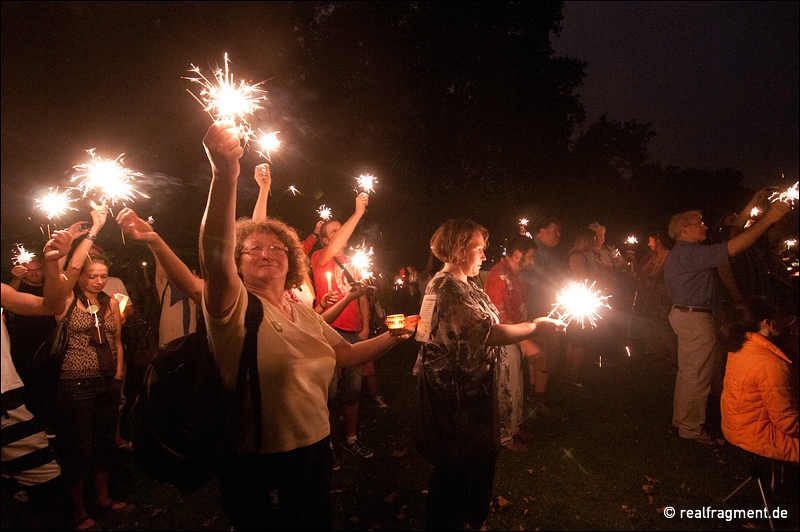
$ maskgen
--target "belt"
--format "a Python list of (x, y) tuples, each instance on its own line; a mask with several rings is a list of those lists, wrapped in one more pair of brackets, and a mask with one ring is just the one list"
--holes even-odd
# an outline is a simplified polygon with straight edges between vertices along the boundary
[(713, 310), (707, 307), (691, 306), (674, 304), (672, 307), (673, 308), (683, 312), (696, 313), (702, 313), (713, 314)]

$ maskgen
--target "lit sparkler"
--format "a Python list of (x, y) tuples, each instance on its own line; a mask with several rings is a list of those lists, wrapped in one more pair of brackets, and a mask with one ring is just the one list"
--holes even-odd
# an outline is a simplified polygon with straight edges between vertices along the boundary
[(265, 158), (269, 164), (272, 164), (271, 157), (271, 152), (277, 151), (280, 148), (281, 142), (277, 137), (278, 131), (266, 133), (259, 129), (260, 137), (256, 140), (260, 146), (260, 150), (257, 152), (260, 156)]
[(235, 121), (245, 143), (252, 137), (253, 132), (245, 117), (262, 108), (260, 102), (266, 99), (266, 91), (258, 87), (265, 82), (253, 84), (241, 80), (237, 86), (229, 69), (229, 59), (226, 52), (224, 56), (225, 64), (225, 69), (218, 68), (214, 71), (213, 80), (209, 79), (201, 73), (199, 67), (192, 65), (190, 72), (196, 73), (199, 77), (183, 77), (202, 86), (199, 97), (191, 91), (186, 89), (202, 106), (204, 110), (216, 121), (225, 120)]
[(768, 198), (772, 202), (787, 202), (793, 206), (798, 199), (798, 186), (800, 182), (796, 182), (793, 186), (788, 188), (785, 192), (775, 192)]
[(756, 217), (761, 214), (761, 209), (758, 207), (753, 207), (750, 212), (750, 217), (752, 218)]
[(332, 215), (331, 208), (325, 206), (327, 205), (323, 204), (322, 204), (317, 211), (320, 216), (322, 220), (328, 221), (331, 219)]
[(529, 221), (529, 220), (525, 218), (521, 218), (519, 221), (519, 223), (520, 225), (525, 227), (528, 225)]
[(361, 280), (372, 276), (372, 272), (370, 271), (372, 264), (372, 257), (374, 254), (372, 246), (368, 250), (363, 242), (362, 245), (355, 249), (350, 261), (355, 270), (359, 273)]
[(15, 265), (20, 265), (28, 263), (34, 258), (35, 254), (26, 250), (22, 244), (17, 244), (17, 254), (13, 257), (13, 261)]
[(626, 240), (626, 244), (630, 245), (637, 244), (638, 242), (638, 240), (636, 236), (632, 235), (630, 236), (628, 236)]
[(596, 320), (601, 318), (598, 313), (601, 307), (611, 308), (606, 301), (612, 296), (605, 296), (598, 290), (594, 289), (594, 281), (589, 287), (586, 280), (582, 283), (573, 282), (557, 294), (553, 310), (549, 313), (549, 318), (554, 316), (568, 324), (573, 320), (579, 322), (584, 329), (586, 320), (592, 327), (596, 327)]
[(785, 244), (787, 248), (788, 249), (793, 247), (798, 244), (796, 239), (790, 239), (785, 241)]
[(78, 210), (70, 205), (78, 200), (71, 197), (69, 190), (58, 192), (58, 186), (49, 188), (49, 193), (45, 196), (36, 200), (36, 207), (43, 211), (48, 219), (59, 218), (65, 214), (67, 210)]
[(74, 167), (77, 172), (72, 178), (71, 182), (79, 181), (76, 187), (71, 187), (81, 191), (83, 199), (90, 193), (99, 193), (99, 203), (103, 204), (109, 202), (113, 205), (118, 201), (133, 201), (136, 194), (148, 199), (149, 196), (133, 188), (132, 184), (139, 178), (144, 176), (140, 172), (136, 172), (122, 165), (124, 154), (120, 154), (115, 160), (103, 159), (97, 156), (94, 148), (86, 151), (91, 155), (91, 161)]
[(361, 174), (357, 179), (359, 187), (366, 193), (374, 192), (374, 184), (377, 183), (377, 179), (373, 176), (368, 174)]
[(294, 195), (301, 194), (301, 193), (295, 186), (291, 185), (287, 188), (287, 191), (285, 192), (290, 192)]

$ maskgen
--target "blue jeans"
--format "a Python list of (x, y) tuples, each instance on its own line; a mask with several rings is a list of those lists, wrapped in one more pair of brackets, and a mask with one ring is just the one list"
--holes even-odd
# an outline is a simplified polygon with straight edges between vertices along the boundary
[[(358, 403), (360, 399), (362, 379), (362, 366), (351, 368), (336, 368), (334, 377), (329, 388), (329, 404), (333, 404), (335, 400), (340, 387), (342, 395), (341, 399), (344, 404), (351, 405)], [(353, 344), (361, 341), (358, 332), (345, 331), (336, 329), (346, 342)]]
[(57, 417), (56, 422), (57, 450), (62, 461), (63, 472), (73, 481), (82, 480), (92, 471), (103, 471), (109, 469), (111, 456), (115, 448), (115, 436), (119, 411), (121, 381), (115, 379), (113, 375), (83, 379), (60, 379), (57, 400)]

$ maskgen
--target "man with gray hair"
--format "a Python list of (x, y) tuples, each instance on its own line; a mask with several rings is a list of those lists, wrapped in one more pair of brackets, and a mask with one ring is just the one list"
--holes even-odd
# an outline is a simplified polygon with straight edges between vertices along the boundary
[(678, 367), (674, 395), (672, 424), (677, 427), (681, 438), (692, 440), (702, 445), (717, 446), (724, 444), (726, 440), (713, 438), (705, 431), (706, 409), (709, 393), (720, 396), (724, 371), (724, 353), (717, 339), (714, 312), (717, 287), (715, 269), (729, 264), (729, 258), (747, 249), (774, 223), (782, 218), (791, 209), (787, 203), (774, 202), (755, 224), (729, 241), (711, 245), (700, 245), (706, 239), (707, 227), (703, 222), (701, 212), (697, 210), (686, 211), (673, 216), (669, 224), (669, 235), (677, 242), (665, 260), (664, 269), (666, 289), (673, 303), (668, 319), (678, 338)]

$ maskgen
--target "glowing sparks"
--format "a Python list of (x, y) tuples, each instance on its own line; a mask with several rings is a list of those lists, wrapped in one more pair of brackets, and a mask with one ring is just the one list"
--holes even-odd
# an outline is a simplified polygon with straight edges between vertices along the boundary
[(632, 235), (629, 235), (626, 240), (626, 244), (632, 245), (638, 243), (638, 240), (636, 236)]
[(790, 239), (785, 241), (785, 246), (786, 244), (787, 249), (791, 248), (797, 245), (797, 240), (795, 239)]
[(611, 308), (606, 301), (612, 296), (602, 295), (600, 291), (594, 289), (594, 281), (589, 287), (586, 280), (582, 283), (573, 282), (558, 293), (554, 307), (549, 316), (554, 316), (568, 324), (574, 320), (584, 328), (587, 320), (592, 327), (596, 327), (596, 320), (601, 318), (598, 313), (601, 307)]
[(756, 217), (761, 214), (761, 209), (758, 207), (753, 207), (750, 212), (750, 217)]
[(800, 182), (796, 182), (792, 187), (789, 187), (786, 191), (782, 192), (775, 192), (768, 198), (772, 202), (787, 202), (793, 206), (798, 199), (798, 185)]
[(144, 175), (123, 166), (123, 158), (124, 154), (120, 154), (115, 160), (103, 159), (97, 156), (94, 148), (86, 151), (91, 155), (91, 161), (74, 167), (77, 172), (72, 178), (70, 182), (79, 182), (74, 188), (81, 191), (83, 199), (90, 193), (99, 195), (98, 202), (102, 204), (110, 202), (113, 206), (117, 201), (133, 201), (136, 194), (148, 199), (147, 195), (133, 188), (132, 183)]
[(529, 220), (525, 218), (521, 218), (519, 221), (519, 223), (520, 225), (525, 227), (528, 225), (529, 221)]
[(65, 214), (67, 210), (78, 210), (70, 205), (78, 200), (71, 197), (69, 189), (63, 192), (58, 193), (58, 187), (51, 187), (47, 195), (36, 200), (36, 207), (43, 211), (48, 219), (59, 218)]
[(287, 188), (287, 191), (285, 192), (291, 192), (295, 197), (297, 194), (301, 194), (301, 193), (295, 186), (291, 185)]
[(372, 264), (372, 257), (374, 254), (372, 246), (368, 250), (363, 242), (362, 245), (355, 249), (350, 261), (355, 270), (359, 273), (361, 280), (372, 276), (371, 268)]
[(259, 129), (260, 136), (258, 137), (257, 142), (261, 148), (257, 153), (262, 157), (264, 157), (271, 165), (271, 152), (277, 151), (280, 148), (281, 142), (277, 137), (278, 131), (266, 133)]
[(183, 78), (199, 84), (202, 88), (199, 97), (187, 89), (190, 94), (202, 105), (204, 110), (216, 121), (226, 120), (235, 121), (245, 143), (252, 137), (253, 132), (245, 117), (262, 108), (260, 102), (266, 100), (266, 91), (258, 87), (265, 82), (251, 84), (243, 80), (239, 81), (238, 85), (234, 82), (233, 75), (229, 70), (229, 60), (227, 52), (224, 56), (225, 64), (224, 70), (218, 67), (214, 72), (213, 81), (200, 72), (200, 68), (193, 65), (189, 72), (196, 73), (198, 77), (187, 77)]
[(374, 184), (377, 183), (377, 179), (373, 176), (368, 174), (361, 174), (357, 179), (358, 185), (362, 190), (364, 192), (368, 194), (374, 191)]
[(332, 215), (331, 209), (324, 204), (322, 204), (317, 211), (321, 219), (325, 221), (329, 221), (331, 219)]
[(22, 244), (17, 244), (17, 254), (12, 258), (15, 265), (20, 265), (28, 263), (34, 258), (35, 254), (26, 250)]

